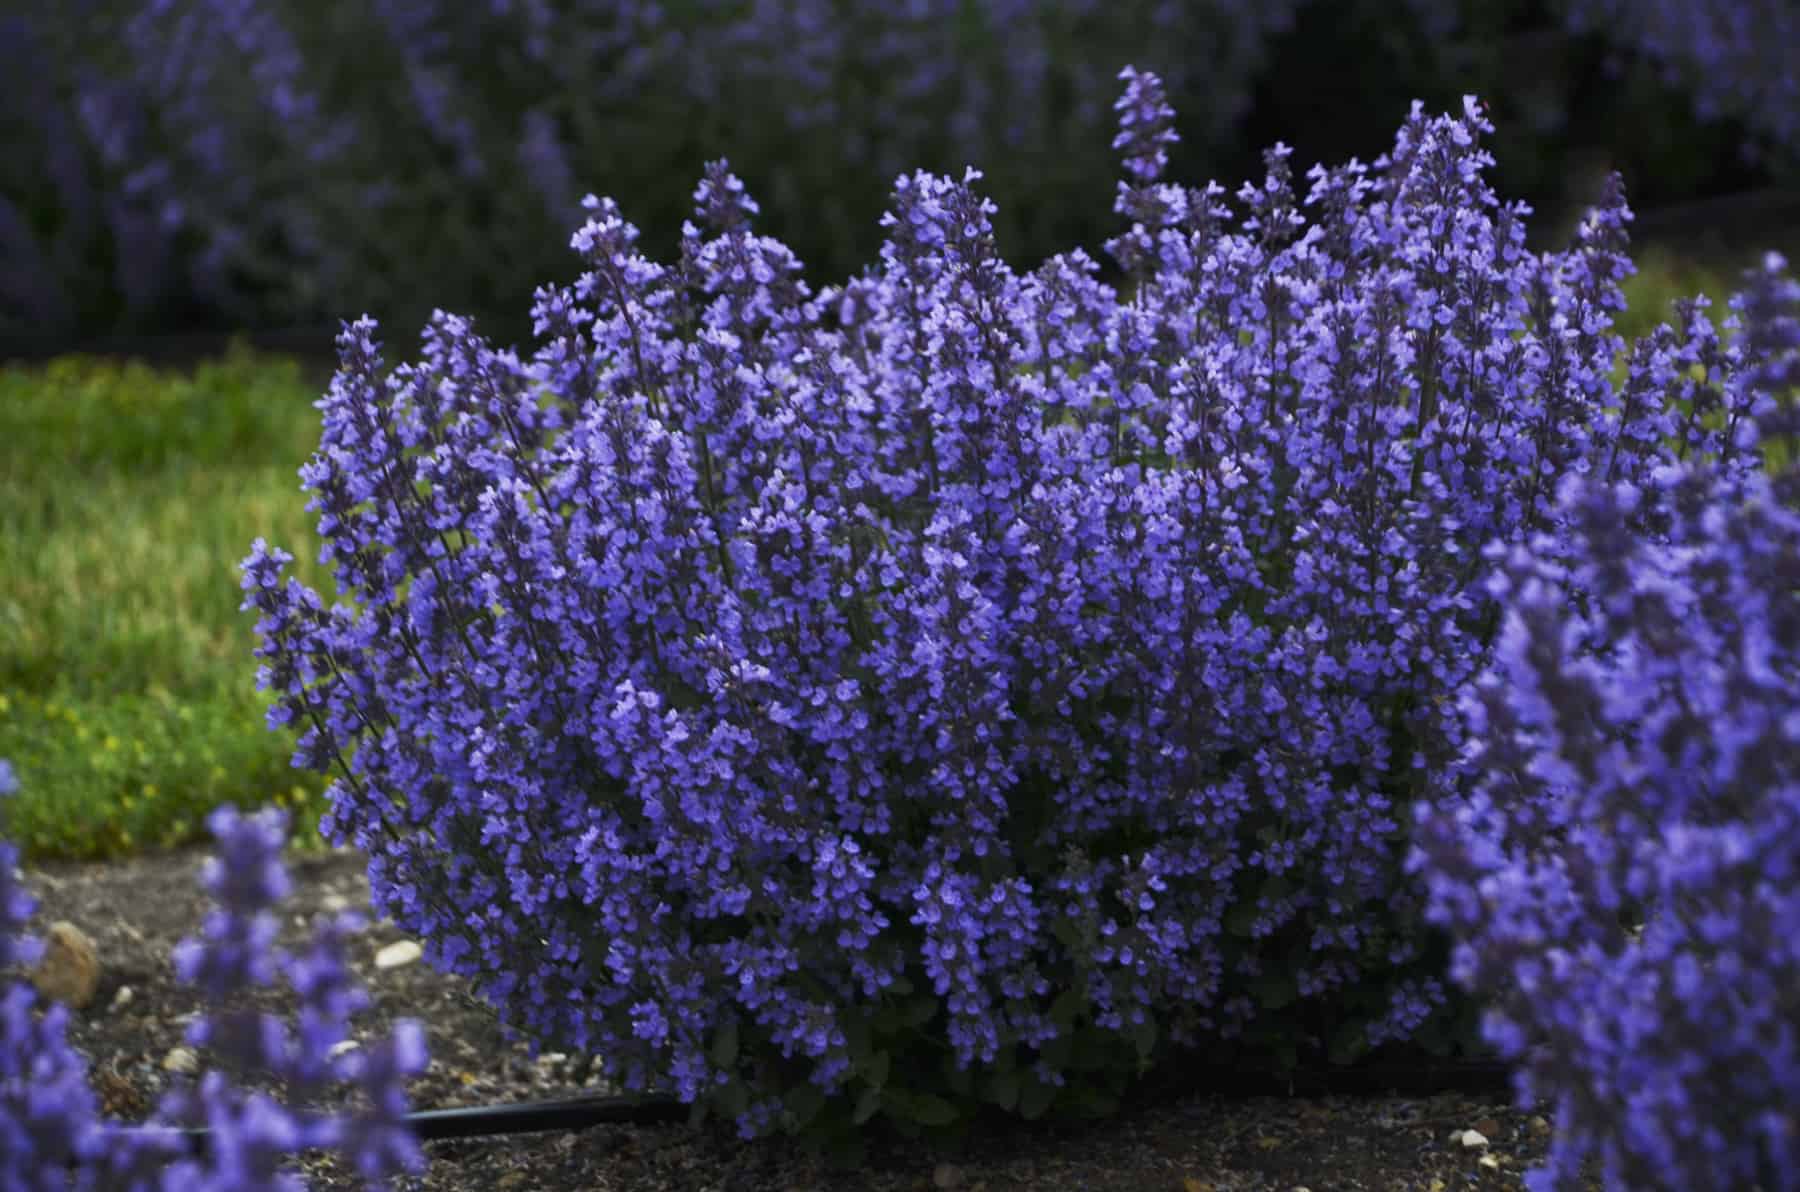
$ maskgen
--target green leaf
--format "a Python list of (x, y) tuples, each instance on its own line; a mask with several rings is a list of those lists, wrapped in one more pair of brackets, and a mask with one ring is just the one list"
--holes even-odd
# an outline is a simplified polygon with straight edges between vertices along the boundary
[(1033, 1074), (1026, 1073), (1019, 1096), (1018, 1109), (1020, 1116), (1027, 1120), (1035, 1120), (1043, 1115), (1055, 1098), (1058, 1088), (1040, 1080)]
[(912, 1119), (922, 1126), (931, 1127), (939, 1127), (949, 1125), (957, 1119), (957, 1110), (951, 1102), (931, 1094), (917, 1094), (913, 1097), (909, 1112)]
[(1050, 1068), (1059, 1071), (1068, 1066), (1073, 1048), (1073, 1043), (1070, 1033), (1066, 1032), (1046, 1042), (1039, 1049), (1039, 1058)]
[(943, 1065), (947, 1085), (953, 1093), (960, 1097), (966, 1098), (972, 1095), (974, 1076), (970, 1068), (959, 1066), (953, 1056), (946, 1056)]
[(929, 993), (907, 999), (902, 1009), (902, 1020), (905, 1026), (916, 1029), (921, 1027), (932, 1020), (938, 1012), (939, 1006), (937, 998)]
[(899, 1087), (882, 1089), (880, 1110), (885, 1117), (899, 1125), (912, 1124), (911, 1107), (913, 1094)]
[(1004, 1072), (998, 1072), (990, 1076), (986, 1084), (985, 1095), (988, 1100), (1006, 1112), (1012, 1112), (1018, 1104), (1022, 1083), (1021, 1074), (1016, 1070)]
[(1366, 1030), (1359, 1021), (1342, 1024), (1334, 1033), (1328, 1047), (1328, 1060), (1334, 1064), (1349, 1064), (1360, 1058), (1369, 1051)]
[(1059, 994), (1053, 1002), (1049, 1012), (1050, 1021), (1067, 1031), (1086, 1006), (1086, 999), (1083, 993), (1075, 989), (1068, 989)]
[(1297, 985), (1290, 975), (1282, 973), (1265, 973), (1250, 982), (1249, 989), (1262, 1008), (1272, 1011), (1280, 1009), (1294, 1002), (1298, 994)]
[(739, 1046), (738, 1026), (735, 1018), (727, 1018), (715, 1033), (709, 1051), (709, 1055), (714, 1064), (722, 1069), (730, 1069), (737, 1059)]
[(1260, 915), (1253, 899), (1241, 898), (1231, 906), (1223, 918), (1223, 925), (1229, 934), (1242, 938), (1251, 938), (1254, 924)]
[(802, 1130), (815, 1119), (825, 1104), (826, 1099), (824, 1093), (809, 1082), (797, 1086), (789, 1090), (783, 1099), (786, 1110), (792, 1116), (795, 1130)]
[(853, 1066), (860, 1071), (872, 1060), (872, 1034), (868, 1015), (853, 1012), (845, 1016), (842, 1025), (846, 1039), (846, 1048)]
[(1154, 1052), (1159, 1036), (1158, 1025), (1154, 1018), (1146, 1017), (1145, 1021), (1133, 1028), (1131, 1036), (1140, 1060), (1148, 1060)]
[(1078, 1085), (1067, 1090), (1069, 1106), (1079, 1115), (1088, 1118), (1103, 1118), (1116, 1113), (1119, 1106), (1118, 1099), (1102, 1089), (1089, 1085)]
[(728, 1118), (736, 1119), (747, 1110), (750, 1098), (747, 1086), (740, 1080), (732, 1079), (717, 1088), (713, 1095), (714, 1101), (721, 1113)]
[(878, 1087), (868, 1087), (860, 1094), (852, 1115), (852, 1123), (859, 1126), (865, 1123), (883, 1107), (884, 1091)]

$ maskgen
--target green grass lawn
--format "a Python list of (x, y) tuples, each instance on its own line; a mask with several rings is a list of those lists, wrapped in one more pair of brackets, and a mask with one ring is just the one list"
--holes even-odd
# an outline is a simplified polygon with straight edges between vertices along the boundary
[(264, 698), (255, 690), (254, 617), (238, 610), (237, 564), (258, 534), (294, 550), (308, 583), (330, 582), (313, 563), (316, 539), (296, 472), (318, 443), (317, 394), (291, 362), (235, 352), (186, 374), (77, 359), (0, 370), (0, 755), (14, 762), (22, 790), (0, 807), (6, 834), (28, 858), (93, 857), (205, 838), (204, 813), (220, 803), (293, 805), (297, 837), (315, 838), (324, 779), (288, 766), (294, 738), (263, 728)]
[[(299, 577), (327, 595), (335, 589), (315, 559), (318, 543), (296, 472), (318, 444), (317, 387), (290, 361), (238, 351), (188, 374), (69, 358), (46, 366), (0, 368), (0, 757), (13, 760), (22, 790), (0, 807), (0, 831), (30, 859), (92, 858), (207, 839), (204, 814), (225, 801), (248, 807), (277, 803), (293, 808), (295, 843), (316, 845), (324, 778), (289, 767), (294, 736), (264, 728), (265, 698), (255, 691), (254, 617), (239, 611), (238, 564), (257, 535), (296, 554)], [(1666, 316), (1671, 299), (1692, 292), (1728, 293), (1733, 279), (1653, 256), (1627, 285), (1631, 303), (1621, 330), (1640, 335)]]

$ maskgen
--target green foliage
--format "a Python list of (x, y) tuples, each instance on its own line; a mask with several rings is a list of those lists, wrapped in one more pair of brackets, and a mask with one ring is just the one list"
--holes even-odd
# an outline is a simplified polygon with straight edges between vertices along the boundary
[[(1629, 341), (1649, 333), (1659, 324), (1672, 321), (1674, 301), (1697, 294), (1726, 295), (1733, 290), (1737, 270), (1723, 267), (1715, 262), (1677, 256), (1665, 250), (1646, 252), (1636, 260), (1638, 272), (1621, 283), (1629, 306), (1616, 320), (1616, 330)], [(1707, 313), (1716, 326), (1721, 326), (1727, 313), (1722, 298), (1717, 298)]]
[(253, 689), (253, 619), (240, 611), (236, 564), (246, 541), (258, 535), (304, 542), (315, 540), (295, 473), (296, 450), (318, 439), (313, 395), (294, 364), (235, 351), (188, 374), (81, 358), (0, 370), (0, 717), (0, 755), (14, 758), (24, 787), (9, 816), (26, 859), (96, 857), (205, 839), (204, 814), (221, 803), (289, 805), (300, 841), (315, 840), (322, 783), (289, 767), (292, 737), (263, 729), (266, 700)]

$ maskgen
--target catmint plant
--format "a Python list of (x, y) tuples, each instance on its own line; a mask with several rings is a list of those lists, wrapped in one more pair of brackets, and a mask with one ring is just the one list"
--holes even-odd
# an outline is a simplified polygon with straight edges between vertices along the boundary
[(1597, 1156), (1608, 1188), (1795, 1188), (1800, 1165), (1800, 949), (1800, 702), (1800, 497), (1792, 456), (1776, 461), (1770, 440), (1793, 433), (1800, 341), (1800, 287), (1771, 256), (1737, 305), (1747, 324), (1728, 352), (1728, 386), (1747, 392), (1733, 442), (1752, 467), (1698, 457), (1634, 483), (1607, 483), (1601, 475), (1565, 478), (1559, 503), (1571, 535), (1554, 549), (1540, 540), (1492, 548), (1497, 570), (1487, 583), (1505, 610), (1493, 661), (1461, 701), (1469, 726), (1470, 796), (1417, 810), (1417, 848), (1410, 861), (1431, 890), (1429, 917), (1456, 934), (1451, 977), (1491, 999), (1483, 1035), (1515, 1064), (1520, 1104), (1550, 1103), (1557, 1127), (1549, 1163), (1528, 1177), (1532, 1188), (1572, 1187), (1583, 1159)]
[[(0, 1004), (0, 1186), (23, 1189), (258, 1189), (303, 1187), (297, 1176), (279, 1171), (282, 1161), (306, 1147), (340, 1151), (371, 1187), (383, 1187), (392, 1174), (421, 1171), (425, 1157), (406, 1124), (405, 1080), (426, 1066), (423, 1030), (414, 1020), (398, 1020), (391, 1038), (332, 1056), (333, 1047), (347, 1038), (349, 1018), (368, 1004), (344, 962), (347, 937), (361, 927), (353, 913), (319, 924), (308, 951), (294, 958), (272, 949), (277, 923), (272, 912), (291, 888), (278, 856), (285, 837), (285, 813), (276, 810), (245, 817), (227, 805), (208, 817), (221, 853), (206, 864), (201, 881), (220, 905), (206, 920), (200, 937), (183, 941), (174, 955), (178, 975), (218, 1006), (250, 986), (268, 985), (282, 969), (300, 996), (299, 1031), (292, 1037), (277, 1018), (249, 1011), (218, 1011), (189, 1025), (188, 1040), (220, 1061), (195, 1084), (172, 1087), (144, 1126), (126, 1127), (102, 1119), (86, 1079), (86, 1062), (67, 1042), (68, 1007), (57, 1004), (34, 1016), (34, 993), (23, 981), (11, 985)], [(42, 944), (21, 934), (33, 902), (14, 882), (15, 848), (0, 842), (0, 967), (35, 961)], [(353, 1082), (367, 1095), (368, 1107), (344, 1114), (323, 1113), (308, 1107), (340, 1079)], [(209, 1148), (203, 1159), (190, 1156), (176, 1128), (207, 1127)], [(288, 1103), (240, 1087), (246, 1078), (277, 1081)], [(10, 793), (12, 770), (0, 761), (0, 794)]]
[(1126, 71), (1119, 111), (1118, 289), (1080, 249), (1018, 274), (1001, 257), (980, 175), (903, 174), (894, 182), (878, 266), (816, 292), (785, 245), (754, 232), (757, 204), (722, 162), (706, 171), (677, 262), (647, 258), (617, 203), (588, 198), (577, 282), (538, 290), (531, 355), (494, 348), (467, 318), (440, 311), (424, 329), (419, 360), (388, 368), (370, 318), (345, 324), (318, 451), (302, 471), (341, 598), (332, 604), (283, 573), (290, 556), (259, 541), (243, 568), (275, 725), (302, 729), (296, 764), (335, 771), (324, 832), (368, 851), (375, 904), (426, 943), (429, 963), (465, 977), (533, 1044), (591, 1053), (626, 1088), (662, 1087), (732, 1116), (741, 1132), (842, 1133), (880, 1113), (905, 1127), (945, 1123), (982, 1100), (1032, 1116), (1055, 1106), (1095, 1110), (1169, 1043), (1348, 1059), (1387, 1043), (1456, 1044), (1470, 1009), (1442, 981), (1447, 942), (1423, 922), (1423, 890), (1402, 872), (1414, 805), (1455, 789), (1464, 734), (1454, 699), (1486, 662), (1498, 623), (1485, 545), (1567, 537), (1558, 481), (1593, 470), (1641, 484), (1683, 448), (1718, 453), (1742, 394), (1717, 393), (1718, 415), (1665, 423), (1692, 326), (1635, 359), (1622, 393), (1611, 382), (1630, 216), (1617, 178), (1563, 253), (1526, 250), (1523, 209), (1491, 193), (1482, 108), (1408, 119), (1387, 155), (1296, 176), (1284, 146), (1234, 195), (1162, 179), (1174, 114), (1154, 73)]

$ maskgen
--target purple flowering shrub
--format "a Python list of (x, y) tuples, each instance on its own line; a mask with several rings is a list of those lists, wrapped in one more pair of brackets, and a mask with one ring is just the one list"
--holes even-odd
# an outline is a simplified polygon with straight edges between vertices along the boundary
[(1496, 549), (1490, 589), (1506, 610), (1492, 664), (1465, 696), (1474, 787), (1467, 800), (1418, 809), (1416, 866), (1431, 890), (1430, 918), (1456, 934), (1452, 978), (1491, 1000), (1482, 1032), (1515, 1067), (1520, 1104), (1553, 1101), (1557, 1127), (1550, 1161), (1528, 1181), (1536, 1189), (1572, 1186), (1582, 1159), (1598, 1154), (1608, 1187), (1718, 1189), (1800, 1187), (1800, 945), (1800, 471), (1790, 453), (1800, 381), (1800, 287), (1773, 257), (1745, 294), (1736, 373), (1751, 415), (1736, 429), (1743, 456), (1786, 440), (1774, 473), (1689, 461), (1634, 485), (1571, 477), (1560, 499), (1571, 537), (1553, 549), (1540, 540)]
[(1311, 172), (1299, 194), (1283, 147), (1236, 197), (1161, 181), (1173, 119), (1155, 75), (1125, 72), (1118, 290), (1077, 250), (1020, 275), (1000, 259), (978, 176), (903, 175), (894, 187), (879, 268), (815, 293), (786, 247), (751, 230), (756, 205), (721, 162), (707, 171), (676, 263), (649, 260), (614, 202), (595, 198), (573, 244), (588, 268), (573, 285), (538, 291), (533, 354), (494, 349), (465, 317), (439, 312), (424, 330), (420, 360), (387, 369), (370, 318), (345, 325), (318, 451), (302, 471), (342, 602), (282, 576), (289, 556), (258, 541), (243, 570), (275, 723), (303, 727), (295, 764), (336, 771), (325, 834), (368, 850), (376, 902), (534, 1043), (596, 1054), (610, 1078), (724, 1111), (746, 1136), (782, 1128), (829, 1136), (882, 1113), (903, 1126), (945, 1124), (983, 1101), (1033, 1117), (1051, 1107), (1095, 1110), (1171, 1043), (1240, 1048), (1280, 1063), (1409, 1041), (1442, 1048), (1473, 1038), (1473, 1013), (1442, 982), (1448, 944), (1422, 921), (1423, 891), (1402, 873), (1412, 804), (1456, 782), (1463, 732), (1454, 697), (1486, 661), (1497, 618), (1482, 547), (1564, 533), (1558, 480), (1588, 470), (1637, 483), (1687, 450), (1728, 458), (1744, 391), (1684, 368), (1711, 351), (1699, 316), (1638, 346), (1622, 391), (1611, 385), (1628, 213), (1617, 180), (1567, 252), (1527, 252), (1522, 212), (1484, 183), (1483, 114), (1409, 118), (1388, 155)]
[[(396, 1172), (423, 1170), (424, 1156), (406, 1124), (405, 1079), (423, 1070), (426, 1060), (423, 1030), (414, 1020), (397, 1021), (391, 1038), (332, 1055), (332, 1047), (348, 1038), (348, 1019), (368, 1004), (344, 961), (346, 937), (361, 927), (353, 913), (318, 925), (308, 951), (293, 958), (271, 948), (278, 927), (273, 911), (290, 889), (278, 855), (285, 836), (285, 813), (273, 810), (248, 818), (226, 806), (208, 819), (219, 844), (219, 857), (208, 861), (201, 880), (219, 902), (197, 938), (184, 941), (175, 952), (176, 971), (219, 1009), (189, 1026), (188, 1042), (211, 1051), (218, 1064), (195, 1085), (172, 1086), (143, 1127), (127, 1127), (102, 1119), (86, 1079), (86, 1061), (66, 1043), (68, 1007), (54, 1003), (41, 1016), (33, 1015), (34, 992), (25, 982), (12, 983), (0, 1001), (0, 1185), (10, 1189), (239, 1189), (302, 1188), (297, 1176), (279, 1173), (282, 1160), (306, 1148), (333, 1148), (352, 1162), (371, 1187), (383, 1187)], [(37, 960), (42, 943), (21, 934), (34, 903), (13, 879), (16, 849), (0, 841), (0, 969)], [(283, 970), (301, 998), (297, 1035), (270, 1015), (224, 1008), (240, 990), (269, 983)], [(368, 1107), (337, 1116), (305, 1108), (337, 1081), (351, 1081), (367, 1095)], [(203, 1159), (191, 1156), (176, 1129), (208, 1128), (208, 1150)], [(245, 1078), (274, 1079), (284, 1092), (287, 1104), (240, 1086)], [(11, 768), (0, 761), (0, 796), (13, 787)]]

